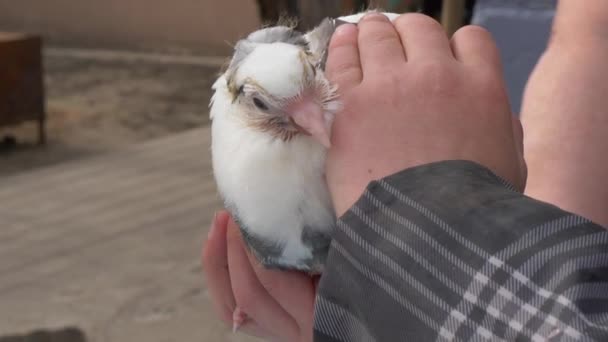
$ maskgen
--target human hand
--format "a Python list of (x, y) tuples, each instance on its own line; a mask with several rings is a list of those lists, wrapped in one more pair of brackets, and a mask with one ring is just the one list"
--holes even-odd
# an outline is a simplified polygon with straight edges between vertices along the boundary
[(461, 29), (449, 40), (441, 26), (431, 18), (418, 14), (405, 14), (396, 19), (393, 26), (384, 15), (372, 14), (363, 18), (357, 27), (350, 25), (339, 26), (331, 41), (327, 64), (327, 74), (330, 80), (338, 85), (345, 109), (336, 117), (332, 130), (332, 143), (327, 162), (327, 179), (337, 213), (341, 215), (358, 199), (370, 181), (382, 178), (407, 168), (444, 160), (469, 160), (485, 166), (523, 191), (526, 171), (523, 153), (521, 124), (511, 114), (502, 76), (499, 54), (490, 34), (480, 27), (469, 26)]
[(202, 260), (208, 288), (216, 312), (224, 322), (232, 326), (235, 311), (238, 307), (237, 316), (246, 319), (238, 330), (240, 331), (272, 341), (312, 341), (314, 300), (316, 292), (316, 280), (302, 273), (297, 272), (277, 271), (265, 269), (245, 248), (239, 229), (226, 211), (221, 211), (215, 217), (203, 250)]

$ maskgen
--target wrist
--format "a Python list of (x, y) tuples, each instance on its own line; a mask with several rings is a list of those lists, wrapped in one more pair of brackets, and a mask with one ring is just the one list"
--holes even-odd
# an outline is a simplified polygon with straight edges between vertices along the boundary
[[(340, 192), (341, 196), (335, 200), (337, 217), (342, 217), (355, 205), (365, 202), (364, 195), (366, 191), (373, 193), (387, 191), (384, 187), (388, 184), (397, 184), (401, 193), (408, 193), (415, 197), (421, 196), (426, 197), (433, 197), (439, 200), (441, 196), (456, 196), (447, 202), (452, 203), (458, 202), (458, 197), (469, 191), (476, 191), (482, 188), (493, 188), (516, 191), (514, 186), (509, 182), (498, 176), (488, 168), (475, 162), (466, 160), (444, 160), (406, 168), (382, 178), (357, 186), (346, 187)], [(449, 192), (443, 191), (446, 184), (461, 189), (457, 191)]]

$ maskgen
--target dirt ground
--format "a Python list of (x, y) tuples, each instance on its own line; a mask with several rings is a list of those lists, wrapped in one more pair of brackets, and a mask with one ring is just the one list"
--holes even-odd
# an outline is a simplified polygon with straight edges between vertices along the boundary
[[(17, 127), (0, 128), (0, 151), (0, 177), (73, 159), (114, 150), (132, 144), (207, 124), (208, 120), (208, 105), (211, 94), (211, 86), (219, 71), (218, 65), (199, 63), (174, 63), (152, 57), (144, 60), (117, 58), (90, 58), (79, 56), (47, 54), (44, 59), (47, 100), (47, 129), (48, 141), (45, 147), (36, 145), (37, 129), (36, 123), (27, 123)], [(17, 144), (11, 143), (13, 137)]]
[[(83, 342), (88, 341), (191, 341), (195, 335), (205, 341), (250, 342), (258, 340), (239, 334), (234, 334), (218, 320), (212, 310), (200, 264), (200, 238), (207, 235), (207, 225), (219, 205), (209, 168), (208, 131), (195, 130), (192, 135), (177, 135), (174, 140), (157, 142), (143, 154), (118, 152), (128, 146), (159, 138), (208, 124), (208, 106), (212, 85), (219, 70), (219, 63), (203, 58), (152, 58), (148, 55), (141, 60), (72, 56), (45, 56), (48, 103), (48, 145), (40, 147), (36, 145), (36, 123), (0, 130), (0, 136), (14, 136), (17, 146), (0, 145), (0, 181), (6, 181), (0, 189), (9, 223), (2, 221), (3, 244), (10, 249), (2, 249), (3, 289), (19, 283), (9, 295), (4, 294), (0, 317), (10, 317), (0, 321), (0, 342), (39, 341)], [(109, 155), (86, 163), (67, 164), (52, 176), (35, 173), (18, 177), (8, 176), (76, 159), (97, 156), (104, 153)], [(56, 175), (74, 180), (68, 191), (80, 199), (70, 203), (63, 191), (65, 182), (57, 181)], [(8, 195), (29, 186), (41, 191), (16, 199)], [(138, 160), (136, 170), (146, 170), (134, 176), (124, 155)], [(144, 157), (158, 153), (158, 145), (171, 152), (156, 158)], [(102, 167), (96, 177), (84, 178), (80, 172), (90, 176), (96, 167)]]

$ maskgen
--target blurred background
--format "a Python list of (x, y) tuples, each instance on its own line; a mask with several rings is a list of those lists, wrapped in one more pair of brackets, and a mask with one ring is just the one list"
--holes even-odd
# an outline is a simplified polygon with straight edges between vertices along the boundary
[(474, 23), (488, 28), (497, 40), (502, 56), (514, 113), (518, 112), (525, 80), (545, 46), (556, 0), (503, 1), (489, 0), (180, 0), (169, 1), (153, 0), (0, 0), (0, 342), (39, 341), (252, 341), (256, 340), (228, 331), (212, 314), (199, 261), (200, 248), (214, 211), (220, 208), (210, 168), (208, 105), (214, 80), (230, 55), (234, 42), (262, 25), (275, 23), (282, 16), (297, 17), (299, 29), (307, 30), (325, 18), (348, 14), (372, 6), (399, 13), (418, 12), (434, 16), (450, 34), (463, 25)]

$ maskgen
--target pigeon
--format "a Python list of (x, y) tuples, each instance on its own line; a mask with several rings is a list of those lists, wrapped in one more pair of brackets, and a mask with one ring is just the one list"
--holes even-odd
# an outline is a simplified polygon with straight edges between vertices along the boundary
[(330, 84), (323, 72), (326, 50), (335, 26), (332, 20), (325, 20), (308, 34), (303, 34), (288, 26), (268, 27), (254, 32), (236, 44), (234, 54), (226, 70), (211, 87), (214, 91), (210, 105), (213, 175), (225, 206), (239, 227), (246, 245), (263, 266), (269, 268), (304, 271), (314, 275), (322, 271), (336, 217), (324, 176), (326, 151), (330, 144), (330, 130), (333, 119), (340, 108), (336, 88)]
[[(265, 268), (301, 271), (313, 275), (322, 273), (336, 222), (336, 217), (325, 178), (325, 162), (327, 150), (331, 145), (331, 127), (335, 116), (342, 108), (338, 94), (339, 89), (327, 79), (324, 72), (329, 42), (336, 27), (343, 23), (357, 23), (366, 12), (332, 19), (327, 18), (309, 32), (303, 33), (286, 24), (266, 27), (253, 32), (235, 44), (233, 55), (226, 69), (212, 85), (213, 94), (210, 103), (212, 167), (217, 188), (226, 208), (239, 227), (246, 247)], [(237, 307), (233, 314), (234, 331), (244, 322), (246, 315)], [(392, 20), (399, 15), (391, 13), (384, 13)]]
[[(343, 22), (357, 23), (366, 12), (325, 20), (309, 32), (302, 33), (287, 25), (266, 27), (253, 32), (236, 44), (229, 65), (211, 87), (214, 92), (210, 102), (212, 167), (217, 187), (226, 208), (240, 228), (245, 244), (264, 267), (300, 271), (317, 274), (322, 272), (336, 218), (324, 174), (326, 153), (331, 143), (331, 126), (335, 116), (341, 109), (337, 87), (331, 84), (324, 73), (328, 45), (335, 28)], [(384, 13), (391, 19), (397, 18), (398, 14)]]

